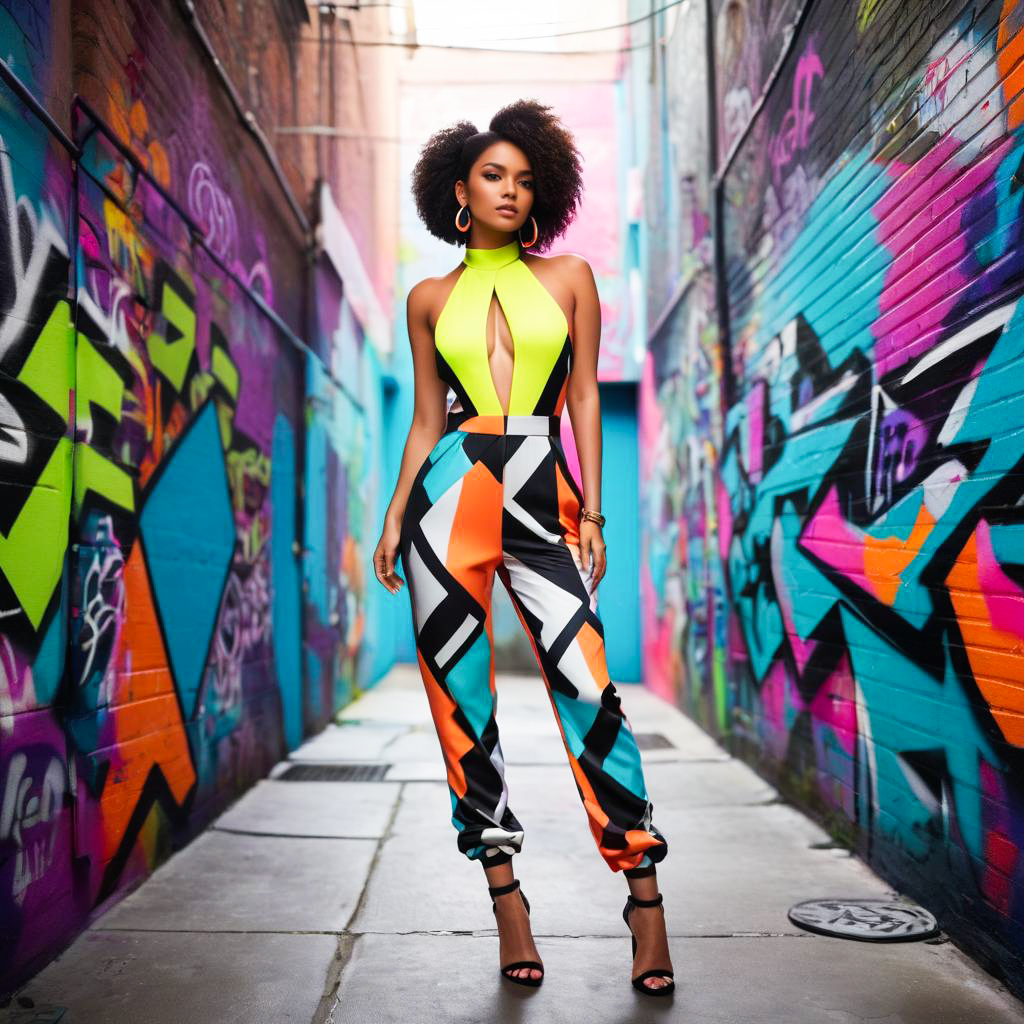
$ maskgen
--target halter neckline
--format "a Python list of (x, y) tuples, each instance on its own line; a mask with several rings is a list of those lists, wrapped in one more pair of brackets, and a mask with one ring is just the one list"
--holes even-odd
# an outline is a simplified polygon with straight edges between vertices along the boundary
[(463, 263), (470, 267), (485, 270), (496, 270), (515, 261), (520, 258), (520, 245), (518, 240), (515, 239), (503, 246), (496, 248), (471, 248), (467, 246)]

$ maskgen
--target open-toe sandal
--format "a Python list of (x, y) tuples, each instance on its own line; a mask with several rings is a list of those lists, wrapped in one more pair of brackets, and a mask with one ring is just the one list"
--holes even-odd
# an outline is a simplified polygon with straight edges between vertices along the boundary
[[(675, 990), (674, 973), (666, 968), (654, 968), (644, 972), (632, 980), (633, 987), (649, 996), (667, 996)], [(659, 892), (656, 898), (648, 900), (640, 899), (629, 894), (623, 910), (623, 918), (631, 933), (632, 953), (635, 960), (637, 946), (636, 938), (629, 923), (629, 916), (634, 906), (645, 907), (653, 907), (663, 904), (663, 895)], [(658, 987), (647, 986), (643, 981), (653, 977), (669, 979), (669, 984)]]
[[(541, 963), (534, 961), (518, 961), (500, 966), (500, 973), (510, 981), (515, 983), (533, 987), (538, 987), (542, 983), (544, 967)], [(494, 897), (512, 892), (520, 886), (520, 881), (517, 879), (507, 885), (494, 887), (489, 886), (488, 891)], [(529, 976), (513, 976), (509, 972), (523, 968), (532, 968), (542, 972), (542, 977), (536, 979)], [(520, 888), (520, 894), (529, 916), (530, 910), (529, 902)], [(496, 916), (496, 903), (492, 898), (492, 909)]]

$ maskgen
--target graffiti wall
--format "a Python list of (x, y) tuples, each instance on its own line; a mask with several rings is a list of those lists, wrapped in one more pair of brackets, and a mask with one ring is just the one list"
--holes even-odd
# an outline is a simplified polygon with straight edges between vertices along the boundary
[[(722, 413), (710, 206), (709, 137), (707, 121), (708, 72), (702, 59), (706, 45), (706, 25), (700, 11), (693, 11), (675, 23), (673, 32), (663, 25), (666, 48), (656, 56), (663, 101), (648, 102), (649, 138), (660, 140), (647, 152), (644, 199), (648, 253), (647, 296), (650, 337), (642, 381), (639, 417), (642, 519), (642, 602), (645, 680), (662, 697), (688, 701), (688, 710), (703, 721), (719, 713), (725, 685), (722, 656), (708, 641), (708, 633), (723, 629), (721, 572), (712, 530), (715, 521), (714, 484)], [(705, 684), (683, 692), (681, 678), (705, 678)], [(631, 105), (636, 105), (644, 84), (633, 75)], [(665, 136), (654, 129), (664, 122)]]
[[(1024, 992), (1024, 683), (1024, 302), (1022, 75), (1024, 5), (1017, 0), (963, 5), (874, 0), (810, 6), (790, 45), (781, 44), (774, 23), (792, 19), (792, 5), (716, 4), (717, 112), (722, 204), (720, 294), (728, 335), (716, 337), (717, 316), (702, 318), (689, 298), (669, 304), (651, 341), (645, 400), (653, 455), (647, 467), (647, 636), (651, 681), (862, 853), (883, 875), (931, 908), (954, 939)], [(707, 118), (675, 127), (698, 138)], [(672, 96), (671, 60), (659, 87)], [(681, 17), (673, 37), (690, 29)], [(652, 133), (650, 151), (666, 142)]]
[[(0, 669), (0, 993), (9, 990), (59, 952), (76, 933), (163, 861), (353, 695), (362, 635), (363, 564), (369, 561), (360, 395), (369, 383), (357, 364), (360, 330), (338, 301), (342, 289), (308, 279), (305, 243), (294, 216), (171, 6), (155, 3), (138, 22), (127, 8), (114, 14), (123, 30), (92, 49), (75, 42), (83, 100), (73, 99), (62, 63), (71, 33), (88, 34), (88, 24), (35, 3), (14, 14), (0, 7), (0, 34), (9, 65), (57, 120), (56, 128), (6, 84), (0, 84)], [(314, 350), (298, 339), (307, 299), (320, 319)], [(193, 84), (189, 104), (168, 93), (169, 66)]]
[(368, 534), (366, 489), (363, 484), (370, 465), (366, 417), (361, 399), (366, 347), (362, 333), (344, 296), (340, 280), (328, 264), (317, 269), (316, 283), (319, 347), (334, 359), (337, 373), (334, 377), (319, 359), (308, 362), (306, 387), (308, 407), (305, 468), (306, 483), (304, 576), (305, 666), (311, 714), (320, 719), (352, 699), (356, 682), (356, 661), (362, 645), (365, 615), (364, 608), (370, 559), (362, 539)]

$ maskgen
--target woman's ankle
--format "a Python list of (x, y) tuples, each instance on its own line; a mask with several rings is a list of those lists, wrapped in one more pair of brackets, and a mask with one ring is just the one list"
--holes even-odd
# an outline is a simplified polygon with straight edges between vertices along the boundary
[(626, 876), (630, 894), (638, 900), (648, 900), (657, 898), (659, 891), (659, 885), (656, 872), (652, 871), (640, 877)]
[(503, 863), (489, 867), (485, 867), (484, 872), (488, 887), (495, 888), (510, 884), (515, 881), (515, 875), (511, 860)]

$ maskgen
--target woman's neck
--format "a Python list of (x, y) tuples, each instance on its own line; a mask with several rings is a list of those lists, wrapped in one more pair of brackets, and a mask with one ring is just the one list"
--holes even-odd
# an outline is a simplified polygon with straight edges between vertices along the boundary
[(518, 232), (501, 232), (485, 229), (479, 229), (471, 228), (467, 242), (467, 247), (477, 249), (494, 249), (503, 247), (518, 239)]

